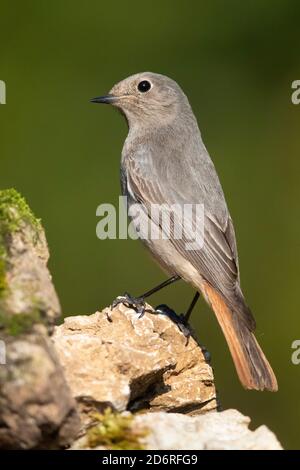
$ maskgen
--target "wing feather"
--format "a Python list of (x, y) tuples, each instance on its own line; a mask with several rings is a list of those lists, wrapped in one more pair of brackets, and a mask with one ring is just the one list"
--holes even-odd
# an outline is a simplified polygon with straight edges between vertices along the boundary
[[(236, 244), (233, 226), (229, 213), (226, 222), (220, 221), (204, 207), (204, 244), (193, 250), (186, 250), (186, 243), (193, 238), (191, 233), (186, 234), (186, 227), (183, 228), (183, 235), (181, 239), (171, 238), (171, 242), (178, 252), (194, 266), (206, 281), (210, 283), (224, 298), (230, 308), (234, 309), (251, 330), (255, 329), (255, 321), (249, 309), (246, 305), (239, 284), (239, 270)], [(151, 214), (151, 204), (167, 204), (170, 208), (174, 204), (190, 204), (201, 203), (202, 201), (191, 201), (189, 195), (183, 194), (182, 185), (180, 194), (175, 189), (170, 195), (170, 184), (166, 192), (164, 185), (164, 175), (153, 172), (146, 179), (145, 172), (141, 172), (135, 159), (131, 159), (127, 171), (128, 184), (134, 194), (135, 200), (141, 204), (153, 223), (160, 225), (160, 220), (154, 220)], [(171, 213), (171, 217), (177, 222), (176, 213)], [(194, 221), (190, 221), (191, 229), (195, 227)]]

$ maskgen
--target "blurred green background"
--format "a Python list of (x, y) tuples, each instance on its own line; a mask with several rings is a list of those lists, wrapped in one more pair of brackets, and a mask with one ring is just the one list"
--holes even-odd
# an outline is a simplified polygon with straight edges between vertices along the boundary
[[(201, 341), (211, 352), (217, 385), (223, 408), (233, 407), (252, 417), (252, 427), (265, 423), (275, 432), (286, 448), (299, 448), (300, 398), (300, 367), (291, 363), (291, 342), (300, 338), (299, 272), (299, 234), (300, 107), (291, 103), (291, 82), (300, 78), (299, 53), (300, 27), (300, 3), (296, 1), (190, 1), (112, 2), (65, 0), (15, 2), (0, 0), (0, 79), (7, 83), (7, 105), (0, 105), (0, 188), (15, 187), (24, 195), (45, 226), (51, 251), (50, 267), (65, 315), (93, 312), (108, 305), (112, 299), (126, 290), (136, 296), (166, 278), (138, 241), (124, 240), (99, 241), (96, 237), (96, 207), (103, 202), (117, 203), (119, 194), (119, 159), (127, 129), (124, 119), (113, 109), (90, 104), (88, 99), (107, 92), (114, 83), (134, 73), (148, 70), (168, 75), (178, 81), (187, 94), (198, 119), (204, 140), (217, 168), (235, 224), (238, 241), (243, 289), (258, 322), (257, 336), (278, 376), (279, 392), (275, 394), (243, 391), (238, 381), (222, 335), (213, 316), (202, 300), (191, 319)], [(151, 299), (151, 304), (167, 303), (179, 312), (186, 310), (193, 293), (190, 287), (180, 283), (164, 290)]]

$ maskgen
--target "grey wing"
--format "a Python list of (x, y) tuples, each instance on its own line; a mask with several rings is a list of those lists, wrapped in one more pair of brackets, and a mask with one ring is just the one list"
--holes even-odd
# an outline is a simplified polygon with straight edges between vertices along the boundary
[[(210, 196), (209, 192), (214, 189), (208, 188), (208, 194), (203, 195), (203, 189), (197, 186), (195, 179), (195, 174), (190, 174), (188, 180), (186, 174), (182, 175), (185, 182), (190, 180), (192, 188), (185, 190), (185, 184), (174, 185), (170, 184), (170, 168), (168, 172), (163, 166), (157, 168), (153, 159), (150, 163), (148, 156), (148, 162), (152, 171), (147, 171), (145, 161), (140, 165), (138, 159), (133, 158), (128, 162), (127, 183), (136, 201), (142, 204), (151, 219), (150, 204), (166, 204), (171, 205), (175, 203), (186, 204), (202, 203), (208, 196), (210, 203), (204, 205), (204, 245), (198, 249), (186, 250), (187, 240), (184, 235), (181, 239), (171, 238), (171, 242), (179, 253), (195, 267), (204, 279), (210, 283), (215, 289), (221, 293), (229, 307), (236, 312), (251, 330), (255, 330), (255, 321), (249, 309), (246, 305), (240, 288), (237, 250), (233, 224), (227, 209), (225, 201), (220, 201), (220, 197), (224, 197), (218, 180), (218, 194)], [(218, 207), (223, 203), (221, 210), (223, 220), (219, 220), (213, 212), (213, 208), (211, 202), (215, 197), (218, 201)], [(178, 182), (178, 178), (174, 180)]]

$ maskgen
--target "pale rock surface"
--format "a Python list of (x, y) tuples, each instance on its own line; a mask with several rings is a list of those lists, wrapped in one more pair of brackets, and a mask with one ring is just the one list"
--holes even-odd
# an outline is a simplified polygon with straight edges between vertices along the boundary
[(56, 327), (52, 338), (73, 395), (79, 403), (90, 403), (103, 407), (108, 405), (119, 411), (143, 409), (173, 411), (194, 414), (216, 409), (217, 402), (212, 370), (206, 358), (207, 352), (195, 340), (192, 336), (188, 338), (181, 332), (177, 324), (164, 315), (147, 312), (141, 319), (133, 309), (120, 305), (111, 311), (109, 308), (89, 316), (81, 316), (67, 317), (62, 325)]
[(191, 417), (186, 415), (174, 413), (149, 413), (137, 415), (135, 419), (135, 424), (149, 429), (149, 434), (144, 440), (146, 449), (165, 450), (282, 450), (281, 445), (274, 434), (265, 426), (261, 426), (253, 431), (249, 430), (250, 419), (237, 411), (232, 409), (221, 412), (213, 412)]
[[(134, 435), (139, 436), (138, 441), (141, 448), (149, 450), (228, 450), (282, 450), (282, 446), (274, 434), (265, 426), (261, 426), (253, 431), (249, 429), (250, 419), (235, 410), (231, 409), (221, 412), (216, 411), (194, 416), (175, 413), (157, 412), (148, 412), (132, 416), (131, 431)], [(72, 450), (85, 449), (91, 449), (88, 434), (82, 436), (72, 444)], [(92, 448), (97, 450), (114, 449), (114, 444), (104, 446), (100, 438), (98, 446)], [(121, 415), (128, 416), (129, 412), (125, 412)]]

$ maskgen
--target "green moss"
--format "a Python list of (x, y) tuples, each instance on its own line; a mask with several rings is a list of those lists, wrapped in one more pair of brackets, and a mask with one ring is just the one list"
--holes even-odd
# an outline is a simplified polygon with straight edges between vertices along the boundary
[(30, 225), (38, 231), (40, 228), (40, 220), (36, 218), (30, 209), (25, 200), (15, 189), (9, 189), (5, 190), (0, 190), (0, 235), (3, 237), (9, 233), (19, 230), (24, 222)]
[(133, 415), (131, 414), (126, 415), (114, 412), (108, 407), (103, 414), (95, 413), (92, 415), (94, 419), (98, 421), (98, 423), (89, 429), (87, 433), (87, 444), (90, 448), (94, 448), (98, 446), (103, 446), (111, 450), (140, 450), (144, 449), (144, 445), (140, 442), (140, 438), (144, 437), (148, 434), (148, 430), (144, 428), (138, 428), (134, 426), (133, 419)]
[(0, 299), (3, 297), (7, 289), (6, 272), (6, 264), (3, 256), (3, 259), (0, 252)]
[(7, 292), (6, 274), (7, 254), (7, 240), (10, 235), (11, 234), (21, 229), (24, 223), (30, 225), (33, 231), (34, 243), (37, 241), (40, 229), (41, 229), (40, 220), (36, 219), (23, 197), (14, 189), (0, 190), (0, 300)]
[[(14, 189), (0, 190), (0, 300), (9, 293), (9, 289), (6, 278), (7, 265), (9, 261), (9, 237), (14, 233), (20, 230), (25, 226), (29, 226), (31, 230), (24, 232), (33, 238), (33, 243), (37, 242), (41, 228), (40, 220), (36, 219), (23, 197)], [(41, 321), (41, 315), (38, 309), (28, 313), (10, 314), (9, 312), (1, 310), (1, 303), (0, 305), (0, 326), (1, 330), (10, 335), (15, 336), (31, 330), (32, 326), (36, 323)]]
[(6, 333), (12, 336), (16, 336), (23, 333), (30, 331), (33, 325), (38, 322), (41, 322), (40, 313), (38, 310), (28, 313), (24, 313), (9, 315), (6, 313), (0, 311), (0, 328)]
[[(6, 257), (7, 255), (4, 243), (2, 240), (1, 231), (0, 234), (0, 300), (4, 297), (8, 290), (7, 282), (6, 277)], [(1, 226), (1, 220), (0, 222), (0, 228)]]

